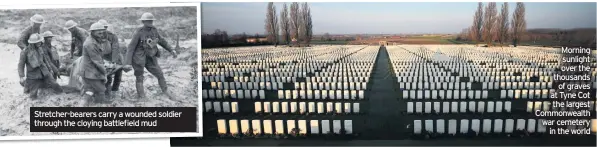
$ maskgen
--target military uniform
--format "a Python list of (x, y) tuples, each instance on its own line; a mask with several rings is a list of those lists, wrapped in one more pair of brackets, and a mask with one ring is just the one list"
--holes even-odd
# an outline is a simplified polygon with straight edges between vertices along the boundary
[[(44, 42), (44, 45), (43, 43), (42, 48), (45, 52), (45, 53), (49, 59), (50, 63), (51, 63), (57, 68), (61, 67), (60, 66), (60, 62), (58, 53), (54, 47), (48, 42)], [(55, 74), (54, 77), (56, 80), (59, 75)]]
[(51, 88), (58, 92), (62, 92), (62, 88), (57, 83), (53, 77), (55, 73), (59, 70), (48, 60), (47, 55), (45, 55), (45, 51), (41, 49), (38, 49), (32, 46), (28, 46), (27, 48), (20, 53), (20, 57), (18, 67), (19, 76), (27, 78), (23, 84), (25, 93), (30, 93), (33, 98), (37, 97), (37, 93), (38, 89), (43, 88)]
[(33, 26), (28, 26), (30, 27), (24, 28), (26, 29), (22, 32), (21, 33), (18, 40), (17, 46), (22, 50), (26, 49), (28, 45), (28, 42), (27, 42), (29, 38), (32, 34), (39, 34), (40, 32), (40, 28), (37, 28)]
[(168, 51), (173, 52), (172, 48), (162, 36), (158, 32), (157, 28), (150, 26), (143, 26), (136, 31), (128, 47), (126, 57), (124, 63), (126, 65), (132, 65), (136, 79), (136, 85), (137, 91), (140, 97), (144, 96), (143, 78), (144, 69), (146, 69), (158, 79), (158, 82), (163, 92), (167, 92), (167, 85), (161, 68), (158, 64), (158, 57), (160, 56), (160, 52), (157, 46), (158, 44)]
[(89, 35), (89, 34), (85, 29), (77, 27), (75, 27), (73, 32), (71, 32), (72, 41), (71, 45), (71, 49), (70, 54), (71, 52), (71, 57), (76, 56), (81, 56), (82, 54), (82, 50), (85, 40)]
[[(106, 48), (103, 55), (103, 59), (114, 63), (120, 65), (122, 65), (122, 54), (119, 43), (118, 37), (110, 31), (106, 31), (105, 42), (106, 44), (107, 42), (107, 50)], [(107, 78), (106, 87), (113, 91), (117, 91), (121, 81), (122, 71), (121, 69), (119, 70), (114, 72), (114, 75), (108, 75)]]
[(86, 91), (90, 91), (97, 95), (98, 97), (103, 98), (105, 97), (106, 88), (104, 84), (105, 82), (105, 78), (107, 73), (106, 69), (104, 65), (104, 61), (102, 58), (103, 53), (106, 46), (103, 43), (101, 39), (96, 39), (91, 36), (88, 36), (83, 45), (83, 52), (81, 57), (82, 59), (82, 70), (80, 74), (83, 79), (84, 88)]

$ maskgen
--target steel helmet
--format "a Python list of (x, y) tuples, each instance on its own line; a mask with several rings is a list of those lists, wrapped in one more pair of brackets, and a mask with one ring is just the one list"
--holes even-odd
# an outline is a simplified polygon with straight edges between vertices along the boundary
[(77, 23), (72, 20), (68, 20), (65, 24), (65, 28), (68, 29), (72, 28), (78, 25)]
[(37, 33), (30, 35), (29, 40), (28, 38), (28, 43), (37, 43), (43, 41), (43, 38)]
[(145, 14), (144, 12), (139, 20), (156, 20), (153, 14), (149, 13), (146, 12)]
[(32, 22), (37, 23), (45, 23), (45, 21), (43, 17), (44, 16), (38, 15), (40, 14), (37, 14), (33, 15), (30, 19)]
[(94, 23), (90, 26), (90, 31), (99, 30), (105, 30), (105, 29), (104, 25), (98, 22)]
[(104, 26), (108, 26), (109, 25), (107, 21), (103, 19), (99, 20), (98, 23), (102, 24)]
[(47, 37), (54, 37), (58, 35), (54, 35), (51, 31), (45, 31), (42, 35), (42, 37), (46, 38)]

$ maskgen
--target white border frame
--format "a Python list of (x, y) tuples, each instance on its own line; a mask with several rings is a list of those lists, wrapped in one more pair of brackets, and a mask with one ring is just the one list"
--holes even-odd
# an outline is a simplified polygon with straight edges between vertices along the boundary
[[(198, 132), (188, 133), (171, 133), (163, 132), (165, 133), (155, 132), (160, 134), (146, 134), (141, 132), (135, 132), (135, 134), (125, 132), (121, 132), (124, 134), (110, 134), (88, 135), (47, 135), (13, 136), (0, 136), (0, 141), (13, 140), (48, 140), (71, 139), (105, 139), (128, 138), (152, 138), (175, 137), (203, 137), (203, 111), (201, 95), (202, 81), (201, 74), (198, 74), (198, 90), (197, 119), (198, 125), (197, 123)], [(197, 7), (197, 53), (198, 71), (201, 64), (201, 34), (201, 8), (200, 3), (195, 2), (187, 3), (169, 3), (159, 2), (147, 3), (149, 2), (141, 3), (131, 3), (109, 4), (105, 3), (75, 3), (68, 5), (63, 4), (59, 5), (30, 5), (25, 4), (15, 5), (0, 5), (0, 9), (4, 10), (9, 9), (49, 9), (72, 8), (110, 8), (133, 7), (162, 7), (185, 6), (193, 6)], [(146, 132), (150, 133), (154, 132)]]

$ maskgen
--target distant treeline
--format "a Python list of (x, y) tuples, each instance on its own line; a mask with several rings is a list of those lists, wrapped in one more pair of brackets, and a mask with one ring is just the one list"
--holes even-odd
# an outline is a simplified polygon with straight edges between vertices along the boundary
[[(253, 35), (248, 35), (244, 33), (242, 34), (237, 34), (229, 36), (227, 32), (217, 29), (211, 34), (205, 34), (207, 33), (202, 34), (201, 41), (201, 47), (203, 48), (207, 48), (230, 47), (248, 46), (265, 45), (270, 45), (272, 44), (266, 41), (259, 41), (260, 38), (265, 38), (265, 36), (257, 34)], [(252, 40), (250, 39), (256, 40), (254, 42), (250, 42), (247, 40)]]
[(487, 44), (487, 46), (500, 45), (524, 45), (547, 46), (591, 47), (595, 48), (595, 39), (596, 28), (587, 28), (569, 29), (565, 30), (561, 29), (527, 29), (525, 16), (526, 12), (524, 3), (518, 1), (511, 17), (508, 17), (509, 13), (508, 2), (503, 2), (500, 13), (497, 10), (496, 2), (489, 2), (483, 10), (483, 3), (479, 2), (477, 9), (473, 17), (473, 22), (471, 26), (462, 30), (455, 40), (459, 42), (478, 44)]
[[(560, 46), (577, 47), (583, 47), (596, 48), (596, 41), (595, 34), (597, 31), (597, 29), (593, 28), (578, 28), (576, 29), (528, 29), (521, 35), (520, 40), (520, 44), (524, 45), (541, 46), (545, 46), (556, 47)], [(457, 36), (456, 41), (465, 42), (472, 42), (471, 40), (466, 37), (468, 36), (464, 33)]]

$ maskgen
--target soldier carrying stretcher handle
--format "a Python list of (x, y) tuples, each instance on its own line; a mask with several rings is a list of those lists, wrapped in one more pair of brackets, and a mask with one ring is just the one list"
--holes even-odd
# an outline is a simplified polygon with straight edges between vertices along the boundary
[(83, 44), (82, 59), (82, 63), (83, 69), (81, 73), (79, 73), (83, 79), (83, 85), (87, 99), (94, 102), (105, 103), (110, 103), (110, 99), (106, 98), (106, 88), (104, 84), (106, 83), (107, 79), (106, 79), (108, 72), (105, 66), (106, 65), (102, 57), (104, 51), (106, 47), (103, 38), (105, 34), (105, 29), (103, 25), (98, 23), (93, 23), (90, 28), (91, 33), (89, 37), (87, 38)]
[[(102, 55), (104, 60), (109, 61), (109, 63), (115, 64), (115, 67), (120, 67), (122, 64), (123, 57), (119, 42), (118, 37), (117, 35), (110, 31), (108, 31), (109, 24), (106, 20), (102, 19), (98, 21), (98, 23), (103, 25), (106, 30), (105, 35), (103, 39), (104, 40), (104, 44), (107, 46)], [(108, 74), (106, 85), (108, 89), (108, 93), (111, 91), (118, 91), (120, 85), (122, 73), (122, 68), (114, 68), (109, 72), (112, 74)], [(124, 71), (128, 71), (128, 69)]]
[(31, 35), (28, 40), (28, 44), (25, 49), (21, 51), (18, 65), (18, 71), (20, 79), (20, 83), (24, 88), (24, 93), (29, 93), (31, 99), (36, 99), (38, 96), (38, 92), (40, 88), (51, 88), (57, 93), (62, 93), (63, 90), (59, 84), (58, 85), (53, 76), (58, 73), (58, 69), (51, 62), (45, 52), (42, 48), (43, 37), (37, 33)]

